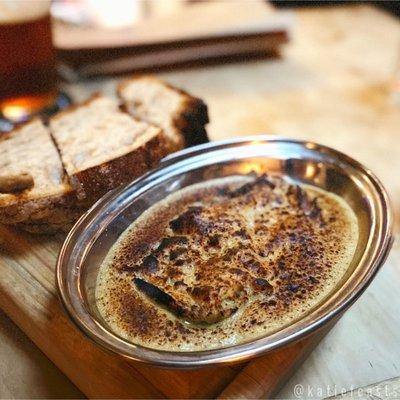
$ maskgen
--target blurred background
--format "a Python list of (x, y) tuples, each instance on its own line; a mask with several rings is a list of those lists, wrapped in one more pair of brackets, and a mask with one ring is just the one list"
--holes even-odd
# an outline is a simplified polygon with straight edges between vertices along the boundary
[(48, 116), (69, 104), (71, 99), (60, 89), (60, 82), (79, 82), (90, 78), (136, 72), (168, 70), (179, 67), (199, 66), (214, 62), (218, 63), (277, 55), (282, 44), (287, 42), (292, 21), (290, 12), (276, 12), (272, 4), (259, 0), (236, 1), (144, 0), (0, 0), (0, 130), (6, 131), (38, 114)]
[[(314, 7), (344, 6), (355, 2), (312, 1), (216, 0), (117, 0), (0, 0), (0, 131), (6, 131), (37, 114), (50, 115), (68, 105), (71, 100), (65, 91), (60, 90), (60, 81), (72, 83), (103, 76), (148, 71), (168, 71), (175, 69), (252, 60), (263, 58), (280, 57), (282, 46), (290, 40), (295, 20), (292, 9), (303, 7)], [(400, 8), (400, 3), (380, 1), (373, 4), (398, 16)]]

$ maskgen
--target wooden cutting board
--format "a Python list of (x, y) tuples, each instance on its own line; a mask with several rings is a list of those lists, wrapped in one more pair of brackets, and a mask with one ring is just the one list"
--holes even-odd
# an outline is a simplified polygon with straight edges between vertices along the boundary
[(183, 371), (163, 369), (131, 363), (104, 351), (82, 334), (66, 317), (57, 296), (54, 274), (56, 259), (63, 237), (37, 237), (4, 227), (0, 227), (0, 306), (11, 318), (36, 344), (70, 379), (85, 395), (91, 398), (227, 398), (258, 398), (273, 395), (294, 371), (296, 367), (310, 352), (322, 337), (322, 333), (286, 348), (244, 364)]

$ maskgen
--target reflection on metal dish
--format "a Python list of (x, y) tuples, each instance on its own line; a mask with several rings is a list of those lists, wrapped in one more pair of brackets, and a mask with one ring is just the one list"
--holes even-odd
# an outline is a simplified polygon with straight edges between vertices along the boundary
[[(392, 218), (387, 194), (378, 180), (370, 171), (348, 156), (327, 147), (312, 143), (268, 136), (257, 136), (207, 144), (184, 150), (167, 157), (159, 167), (123, 188), (111, 192), (98, 201), (76, 224), (66, 239), (59, 256), (57, 266), (57, 283), (61, 299), (69, 316), (83, 332), (101, 346), (128, 359), (163, 366), (184, 368), (242, 361), (284, 346), (309, 335), (343, 313), (360, 295), (372, 280), (386, 258), (392, 242)], [(114, 334), (101, 318), (97, 309), (94, 294), (98, 270), (106, 254), (124, 230), (149, 207), (173, 192), (192, 184), (219, 177), (247, 174), (251, 171), (281, 175), (295, 182), (303, 182), (332, 192), (345, 199), (357, 216), (360, 234), (355, 255), (346, 275), (339, 286), (325, 300), (306, 315), (288, 326), (274, 333), (246, 343), (213, 350), (189, 352), (174, 352), (154, 350), (130, 343)]]

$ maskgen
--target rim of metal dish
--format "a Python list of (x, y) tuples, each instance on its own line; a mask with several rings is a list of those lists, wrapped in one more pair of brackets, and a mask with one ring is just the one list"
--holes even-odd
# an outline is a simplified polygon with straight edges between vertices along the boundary
[[(388, 196), (383, 186), (375, 175), (368, 169), (347, 155), (326, 146), (307, 141), (286, 138), (278, 136), (258, 135), (208, 143), (183, 150), (166, 157), (158, 168), (144, 175), (127, 186), (110, 192), (93, 205), (77, 222), (67, 236), (58, 256), (56, 268), (56, 282), (62, 304), (70, 318), (84, 334), (102, 347), (127, 359), (166, 367), (189, 368), (198, 367), (214, 364), (239, 362), (286, 345), (296, 341), (319, 329), (350, 306), (362, 294), (386, 259), (392, 243), (392, 215)], [(365, 253), (356, 268), (364, 267), (365, 272), (350, 291), (340, 297), (335, 293), (331, 296), (325, 310), (316, 318), (308, 320), (312, 312), (299, 320), (305, 322), (299, 330), (290, 329), (292, 324), (277, 332), (242, 344), (211, 350), (188, 352), (177, 352), (156, 350), (133, 344), (116, 335), (96, 321), (82, 306), (78, 306), (72, 302), (65, 283), (65, 272), (80, 274), (79, 267), (69, 264), (69, 253), (79, 241), (79, 236), (93, 220), (95, 215), (109, 202), (116, 198), (128, 188), (146, 186), (146, 182), (153, 181), (162, 178), (164, 169), (173, 169), (197, 155), (224, 148), (258, 144), (279, 143), (298, 144), (307, 149), (329, 155), (354, 168), (367, 178), (380, 202), (374, 205), (378, 208), (376, 217), (379, 222), (378, 236), (373, 238), (376, 244), (373, 254), (365, 260)], [(80, 288), (76, 287), (75, 292), (80, 295)], [(286, 336), (279, 335), (281, 331), (286, 331)], [(93, 237), (91, 244), (97, 239)]]

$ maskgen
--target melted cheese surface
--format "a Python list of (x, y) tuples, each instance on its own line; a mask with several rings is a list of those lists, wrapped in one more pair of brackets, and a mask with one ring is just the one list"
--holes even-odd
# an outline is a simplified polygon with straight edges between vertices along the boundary
[(355, 214), (346, 202), (334, 194), (311, 187), (291, 184), (280, 178), (263, 176), (257, 177), (236, 177), (213, 180), (182, 189), (147, 210), (125, 231), (114, 245), (100, 268), (96, 290), (97, 305), (104, 320), (115, 333), (131, 342), (152, 348), (177, 351), (205, 350), (232, 345), (270, 334), (299, 319), (324, 300), (337, 285), (350, 265), (358, 240), (358, 226)]

